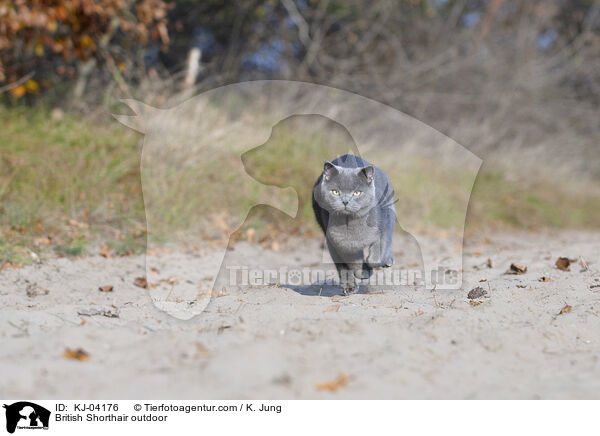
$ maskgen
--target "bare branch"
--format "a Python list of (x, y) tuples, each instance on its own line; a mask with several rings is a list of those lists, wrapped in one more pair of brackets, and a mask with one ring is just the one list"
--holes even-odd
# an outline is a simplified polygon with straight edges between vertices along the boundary
[(35, 75), (35, 71), (33, 71), (14, 82), (1, 87), (0, 88), (0, 94), (15, 88), (21, 85), (26, 82), (30, 79)]

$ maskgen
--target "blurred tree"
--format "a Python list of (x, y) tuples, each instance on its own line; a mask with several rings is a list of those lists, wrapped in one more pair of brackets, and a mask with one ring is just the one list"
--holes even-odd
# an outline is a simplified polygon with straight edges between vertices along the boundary
[[(582, 97), (598, 95), (594, 56), (598, 46), (598, 2), (591, 0), (369, 0), (176, 0), (167, 4), (165, 0), (0, 0), (0, 89), (36, 70), (35, 78), (12, 87), (13, 96), (33, 95), (50, 86), (74, 86), (76, 95), (82, 95), (91, 80), (103, 87), (118, 86), (120, 94), (128, 94), (145, 82), (145, 91), (156, 92), (157, 83), (164, 87), (199, 80), (202, 89), (242, 80), (261, 79), (289, 79), (313, 81), (356, 91), (398, 107), (410, 103), (414, 115), (421, 117), (426, 109), (424, 102), (416, 110), (409, 100), (424, 89), (430, 91), (473, 92), (492, 82), (497, 85), (512, 82), (514, 68), (503, 68), (518, 58), (523, 65), (537, 56), (548, 60), (533, 65), (548, 71), (542, 83), (552, 86), (568, 84), (581, 88)], [(585, 50), (587, 60), (576, 68), (571, 61), (576, 52), (581, 57)]]
[[(168, 4), (161, 0), (0, 0), (0, 85), (17, 81), (17, 85), (10, 89), (15, 98), (40, 91), (40, 80), (43, 86), (48, 86), (50, 77), (56, 75), (70, 78), (90, 75), (97, 66), (105, 67), (116, 79), (126, 67), (131, 52), (139, 44), (146, 44), (150, 41), (159, 41), (165, 45), (169, 42), (166, 19)], [(20, 84), (19, 79), (36, 71), (35, 77)], [(80, 94), (83, 90), (79, 81)]]

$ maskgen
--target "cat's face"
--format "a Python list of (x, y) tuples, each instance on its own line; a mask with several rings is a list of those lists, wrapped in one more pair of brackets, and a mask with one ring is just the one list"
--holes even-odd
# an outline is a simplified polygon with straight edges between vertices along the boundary
[(372, 207), (375, 197), (373, 177), (374, 168), (370, 166), (363, 168), (346, 168), (334, 165), (329, 162), (325, 162), (321, 187), (321, 195), (320, 202), (322, 207), (330, 212), (351, 215)]

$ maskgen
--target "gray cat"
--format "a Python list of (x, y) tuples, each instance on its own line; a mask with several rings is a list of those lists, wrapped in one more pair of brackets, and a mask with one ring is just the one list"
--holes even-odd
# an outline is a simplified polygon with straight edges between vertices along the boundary
[(341, 287), (346, 295), (358, 291), (358, 279), (365, 279), (370, 277), (374, 268), (393, 266), (394, 261), (391, 250), (392, 238), (395, 222), (394, 192), (389, 179), (383, 170), (354, 155), (346, 154), (330, 162), (325, 160), (323, 172), (316, 182), (313, 189), (313, 208), (317, 222), (325, 234), (329, 251), (339, 273)]

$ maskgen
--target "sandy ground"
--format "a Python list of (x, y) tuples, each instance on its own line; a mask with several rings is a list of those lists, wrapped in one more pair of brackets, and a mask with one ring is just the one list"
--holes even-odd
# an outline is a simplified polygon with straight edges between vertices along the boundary
[[(0, 398), (66, 398), (111, 399), (118, 398), (269, 398), (273, 399), (320, 398), (600, 398), (600, 234), (567, 232), (550, 234), (494, 234), (467, 241), (464, 259), (465, 279), (462, 291), (433, 291), (411, 288), (342, 296), (335, 286), (320, 291), (287, 287), (258, 287), (239, 289), (212, 299), (202, 314), (185, 322), (156, 309), (147, 290), (133, 285), (134, 278), (144, 275), (146, 257), (53, 259), (19, 269), (8, 269), (0, 272), (0, 373)], [(302, 265), (319, 249), (317, 241), (307, 241), (304, 245), (272, 252), (246, 243), (236, 245), (233, 253), (259, 262)], [(152, 256), (157, 271), (175, 264), (183, 273), (199, 264), (216, 263), (216, 252), (181, 252)], [(589, 269), (573, 264), (569, 273), (553, 266), (558, 256), (586, 259)], [(63, 357), (67, 349), (84, 349), (90, 356), (84, 362)], [(413, 263), (415, 251), (408, 248), (397, 252), (398, 265)], [(466, 294), (477, 285), (489, 293), (471, 304)], [(529, 268), (523, 275), (504, 275), (512, 261)], [(431, 238), (442, 256), (453, 249), (441, 239)], [(98, 286), (113, 285), (113, 292), (99, 292)], [(339, 380), (324, 390), (320, 383)], [(539, 282), (541, 276), (551, 277), (551, 282)]]

